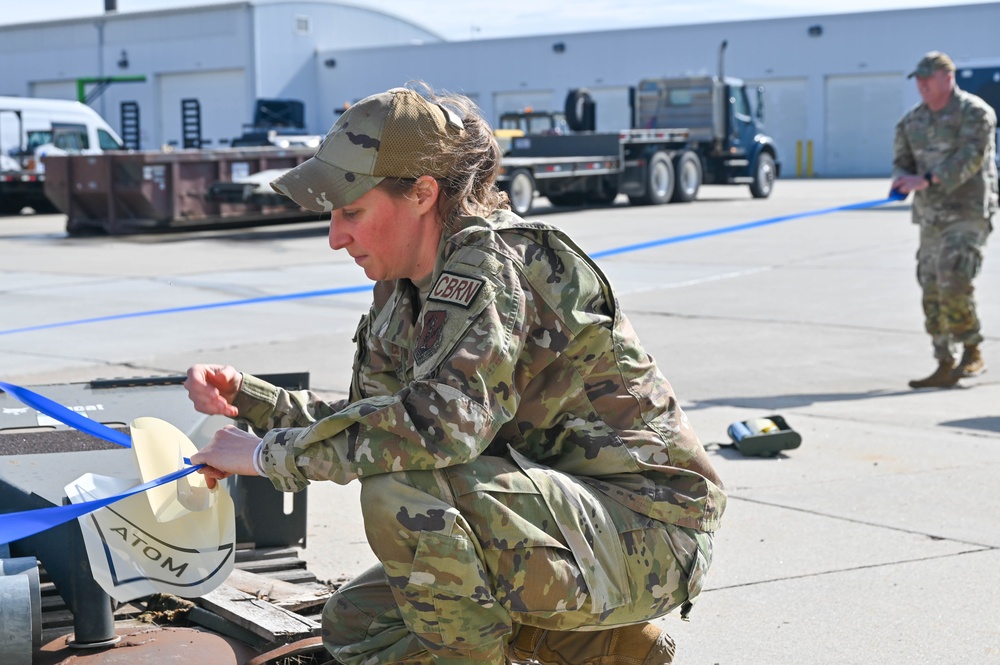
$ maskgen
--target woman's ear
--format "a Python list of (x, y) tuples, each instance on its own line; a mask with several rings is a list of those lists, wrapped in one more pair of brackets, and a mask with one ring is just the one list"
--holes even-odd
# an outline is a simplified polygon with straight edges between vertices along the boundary
[(428, 175), (423, 175), (417, 179), (411, 191), (411, 197), (421, 213), (425, 213), (436, 206), (440, 188), (437, 180)]

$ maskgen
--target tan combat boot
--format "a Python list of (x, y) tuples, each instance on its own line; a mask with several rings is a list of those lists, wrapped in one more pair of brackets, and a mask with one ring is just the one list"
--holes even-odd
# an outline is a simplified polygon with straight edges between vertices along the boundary
[(946, 388), (952, 387), (957, 384), (960, 377), (955, 373), (955, 365), (953, 360), (941, 360), (937, 369), (929, 376), (923, 379), (911, 380), (908, 385), (912, 388), (927, 388), (931, 387)]
[(650, 623), (645, 623), (597, 631), (549, 631), (522, 625), (510, 645), (510, 658), (513, 663), (552, 665), (666, 665), (673, 662), (675, 651), (675, 643), (669, 635)]
[(965, 347), (960, 363), (954, 370), (954, 374), (959, 378), (964, 378), (976, 376), (984, 372), (986, 368), (985, 363), (980, 353), (978, 345), (970, 347)]

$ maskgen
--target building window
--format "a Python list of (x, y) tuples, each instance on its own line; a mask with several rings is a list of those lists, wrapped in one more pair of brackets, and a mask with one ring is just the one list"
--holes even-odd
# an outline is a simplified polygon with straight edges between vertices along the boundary
[(295, 16), (295, 28), (297, 33), (302, 34), (309, 34), (311, 30), (311, 25), (309, 16)]

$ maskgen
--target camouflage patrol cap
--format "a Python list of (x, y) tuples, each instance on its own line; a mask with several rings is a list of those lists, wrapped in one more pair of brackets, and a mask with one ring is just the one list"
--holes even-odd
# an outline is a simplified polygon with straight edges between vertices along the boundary
[(425, 174), (438, 178), (447, 175), (447, 163), (441, 157), (443, 147), (453, 142), (463, 130), (462, 120), (450, 109), (430, 102), (412, 89), (395, 88), (385, 92), (368, 97), (349, 107), (333, 126), (314, 156), (270, 183), (274, 190), (290, 198), (304, 208), (318, 212), (328, 212), (348, 205), (377, 185), (384, 178), (415, 178)]
[(930, 51), (920, 61), (915, 70), (910, 73), (907, 78), (912, 78), (915, 76), (921, 78), (926, 78), (931, 76), (937, 71), (941, 70), (953, 72), (957, 69), (949, 56), (939, 51)]

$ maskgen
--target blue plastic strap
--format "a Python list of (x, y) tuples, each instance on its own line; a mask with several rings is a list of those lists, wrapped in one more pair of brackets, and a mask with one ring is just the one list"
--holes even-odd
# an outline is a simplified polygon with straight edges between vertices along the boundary
[(10, 543), (36, 534), (92, 512), (134, 495), (177, 480), (200, 469), (204, 465), (199, 465), (182, 469), (134, 487), (121, 493), (100, 499), (74, 504), (4, 514), (0, 514), (0, 543)]
[[(132, 448), (130, 437), (126, 434), (83, 416), (52, 400), (23, 387), (0, 381), (0, 389), (10, 394), (23, 403), (52, 418), (77, 430), (127, 448)], [(191, 463), (189, 459), (185, 457), (182, 461), (187, 464)]]
[[(64, 506), (58, 506), (14, 513), (0, 514), (0, 543), (7, 543), (36, 534), (136, 494), (174, 481), (200, 469), (205, 465), (198, 465), (182, 469), (153, 480), (111, 497)], [(131, 441), (129, 436), (83, 416), (52, 400), (20, 386), (0, 381), (0, 389), (40, 412), (80, 431), (130, 449)], [(184, 458), (183, 462), (190, 465), (190, 459)]]
[(127, 448), (131, 448), (131, 440), (129, 435), (106, 426), (82, 415), (52, 400), (30, 390), (19, 386), (0, 381), (0, 389), (13, 396), (24, 404), (54, 419), (80, 431)]

